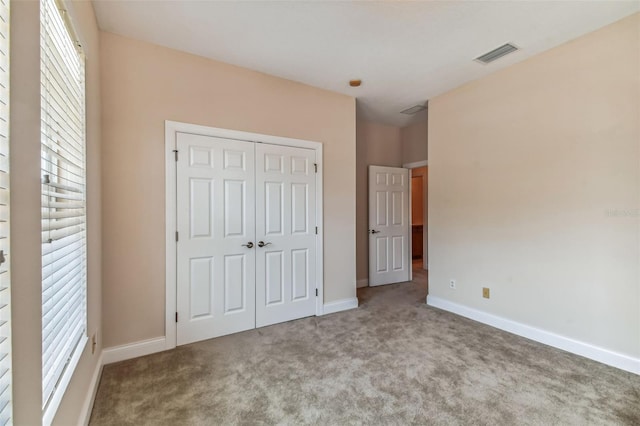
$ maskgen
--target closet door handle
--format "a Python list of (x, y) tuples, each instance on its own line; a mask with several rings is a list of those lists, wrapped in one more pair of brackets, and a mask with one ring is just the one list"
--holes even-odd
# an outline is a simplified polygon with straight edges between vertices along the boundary
[(268, 245), (269, 245), (273, 244), (270, 242), (259, 241), (258, 243), (258, 247), (264, 247)]
[(242, 246), (244, 246), (248, 248), (253, 248), (254, 246), (253, 242), (249, 242), (246, 244), (242, 244)]

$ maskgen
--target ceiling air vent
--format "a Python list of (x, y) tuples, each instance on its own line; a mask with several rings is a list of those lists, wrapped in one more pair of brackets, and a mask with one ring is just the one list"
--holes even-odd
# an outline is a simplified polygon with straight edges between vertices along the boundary
[(506, 55), (519, 50), (519, 48), (512, 44), (508, 43), (495, 49), (476, 58), (475, 60), (484, 64), (488, 64)]
[(428, 108), (424, 105), (418, 105), (411, 107), (400, 112), (403, 114), (411, 115), (415, 114), (420, 111), (427, 109)]

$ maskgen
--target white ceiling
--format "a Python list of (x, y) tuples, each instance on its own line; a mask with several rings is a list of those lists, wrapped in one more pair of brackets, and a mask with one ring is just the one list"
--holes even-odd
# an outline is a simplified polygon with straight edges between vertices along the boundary
[[(599, 28), (640, 10), (640, 1), (440, 1), (415, 2), (401, 1), (373, 2), (331, 1), (191, 1), (93, 0), (99, 24), (104, 30), (248, 68), (333, 91), (357, 97), (359, 117), (398, 126), (405, 126), (412, 118), (398, 112), (456, 87)], [(512, 42), (523, 49), (488, 65), (473, 62), (474, 58), (507, 42)], [(364, 81), (360, 88), (350, 88), (347, 81), (358, 77)]]

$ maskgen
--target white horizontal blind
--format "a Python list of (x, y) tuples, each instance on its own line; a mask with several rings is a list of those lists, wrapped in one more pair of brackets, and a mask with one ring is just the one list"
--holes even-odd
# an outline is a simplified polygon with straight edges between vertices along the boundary
[(86, 333), (86, 222), (85, 199), (85, 109), (84, 58), (63, 12), (55, 0), (41, 0), (41, 157), (42, 179), (42, 341), (43, 409), (46, 409), (75, 351), (82, 350), (78, 344)]
[(11, 348), (10, 277), (8, 257), (9, 247), (9, 142), (8, 138), (9, 116), (9, 26), (9, 0), (0, 0), (0, 425), (12, 424), (12, 406), (11, 399), (12, 393), (11, 376)]

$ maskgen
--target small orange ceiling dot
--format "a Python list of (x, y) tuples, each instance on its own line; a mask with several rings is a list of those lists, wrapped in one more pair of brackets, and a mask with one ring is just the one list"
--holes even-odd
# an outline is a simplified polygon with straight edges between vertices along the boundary
[(349, 81), (349, 85), (352, 87), (359, 87), (361, 85), (362, 81), (358, 79), (354, 79), (356, 80), (351, 80)]

